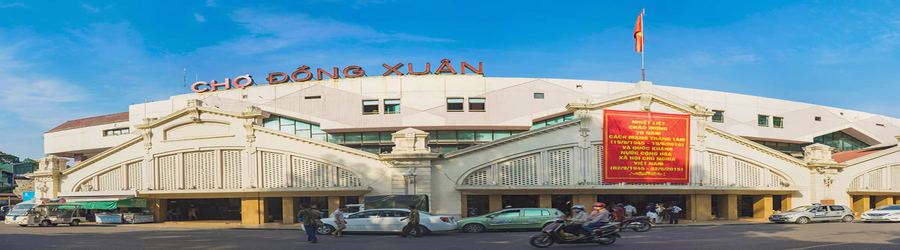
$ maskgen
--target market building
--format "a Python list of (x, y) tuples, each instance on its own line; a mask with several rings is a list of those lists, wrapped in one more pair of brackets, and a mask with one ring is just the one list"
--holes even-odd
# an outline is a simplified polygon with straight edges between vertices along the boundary
[(686, 209), (683, 217), (694, 220), (764, 218), (776, 211), (816, 202), (850, 205), (856, 213), (900, 200), (900, 119), (845, 109), (740, 94), (657, 85), (646, 81), (634, 83), (554, 79), (484, 77), (470, 65), (460, 65), (458, 74), (443, 67), (427, 74), (402, 73), (398, 65), (381, 76), (363, 77), (352, 68), (324, 72), (330, 79), (270, 73), (269, 84), (252, 85), (253, 79), (201, 82), (192, 86), (196, 93), (173, 96), (167, 100), (131, 105), (127, 112), (66, 122), (45, 134), (45, 152), (51, 156), (40, 160), (39, 170), (31, 175), (37, 197), (66, 197), (84, 201), (144, 198), (156, 221), (164, 221), (168, 210), (184, 211), (191, 205), (199, 207), (200, 220), (238, 220), (247, 225), (273, 221), (294, 222), (299, 203), (315, 204), (328, 212), (343, 204), (361, 203), (366, 195), (425, 195), (431, 212), (461, 216), (484, 213), (506, 207), (566, 207), (597, 202), (632, 203), (639, 208), (648, 203), (674, 203)]

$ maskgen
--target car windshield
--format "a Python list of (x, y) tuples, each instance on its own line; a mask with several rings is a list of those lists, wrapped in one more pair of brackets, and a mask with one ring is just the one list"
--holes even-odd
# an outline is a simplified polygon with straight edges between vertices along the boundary
[(13, 216), (18, 216), (25, 215), (25, 213), (36, 205), (37, 204), (19, 204), (15, 206), (14, 206), (12, 210), (8, 213), (8, 215)]
[(882, 206), (875, 209), (876, 210), (900, 210), (900, 205), (885, 205), (887, 206)]
[(800, 206), (802, 207), (797, 207), (787, 211), (788, 212), (799, 212), (806, 211), (814, 207), (812, 206)]

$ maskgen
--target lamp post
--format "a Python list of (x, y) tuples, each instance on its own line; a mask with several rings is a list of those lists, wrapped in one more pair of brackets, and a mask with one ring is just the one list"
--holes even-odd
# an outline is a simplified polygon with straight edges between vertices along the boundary
[(405, 180), (405, 194), (409, 195), (409, 185), (413, 183), (413, 194), (416, 194), (416, 185), (415, 181), (417, 174), (414, 169), (415, 168), (411, 168), (406, 170), (406, 172), (402, 174)]

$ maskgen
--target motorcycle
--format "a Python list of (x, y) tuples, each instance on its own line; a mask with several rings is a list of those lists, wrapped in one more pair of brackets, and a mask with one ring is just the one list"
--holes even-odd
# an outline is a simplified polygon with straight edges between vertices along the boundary
[(573, 244), (596, 243), (603, 245), (609, 245), (614, 243), (617, 238), (622, 238), (618, 233), (619, 229), (617, 225), (607, 225), (594, 229), (596, 236), (589, 236), (581, 237), (567, 233), (562, 230), (565, 225), (565, 220), (562, 218), (557, 218), (552, 222), (550, 223), (541, 230), (541, 233), (539, 233), (530, 237), (530, 244), (535, 247), (540, 248), (545, 248), (555, 244)]
[(633, 217), (627, 218), (620, 223), (618, 223), (620, 230), (631, 229), (637, 232), (644, 232), (648, 231), (652, 228), (652, 224), (646, 216), (637, 216)]

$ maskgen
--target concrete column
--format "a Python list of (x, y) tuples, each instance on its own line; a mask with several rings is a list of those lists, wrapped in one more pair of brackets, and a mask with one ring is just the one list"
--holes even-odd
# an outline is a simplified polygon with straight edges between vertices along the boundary
[(724, 197), (724, 201), (720, 202), (721, 211), (720, 215), (726, 219), (731, 220), (738, 220), (738, 195), (734, 194), (729, 194)]
[(773, 199), (772, 195), (753, 195), (753, 218), (768, 218), (772, 214), (773, 204)]
[[(585, 206), (587, 211), (592, 211), (591, 208), (593, 203), (597, 202), (597, 197), (596, 195), (588, 194), (575, 194), (577, 195), (573, 195), (573, 205), (581, 205)], [(611, 204), (606, 204), (609, 205)]]
[(684, 209), (688, 211), (689, 219), (700, 221), (707, 221), (711, 220), (712, 215), (711, 206), (711, 195), (707, 194), (696, 194), (690, 196), (689, 203), (691, 204)]
[(857, 218), (859, 217), (861, 213), (867, 211), (871, 209), (870, 204), (870, 197), (867, 195), (855, 195), (851, 197), (852, 209), (854, 213)]
[(460, 211), (462, 211), (460, 217), (464, 218), (467, 217), (468, 213), (467, 196), (468, 195), (461, 195), (461, 200), (460, 205), (461, 203), (461, 207)]
[(154, 222), (164, 222), (167, 220), (168, 210), (167, 205), (169, 200), (165, 199), (152, 199), (148, 198), (147, 201), (148, 210), (150, 210), (150, 212), (154, 217)]
[(340, 206), (340, 196), (329, 196), (328, 199), (328, 211), (322, 211), (325, 212), (327, 216), (328, 215)]
[(878, 207), (888, 205), (893, 205), (894, 203), (894, 197), (892, 196), (876, 196), (876, 207)]
[(552, 199), (551, 195), (547, 194), (541, 194), (543, 195), (539, 195), (539, 207), (542, 208), (550, 208), (552, 203), (551, 199)]
[(282, 223), (287, 224), (294, 224), (297, 220), (296, 215), (298, 204), (294, 204), (294, 197), (282, 197), (282, 213), (283, 219)]
[(490, 211), (494, 211), (501, 210), (502, 208), (502, 196), (500, 195), (490, 195), (489, 198), (489, 205)]
[(792, 201), (791, 195), (784, 195), (781, 200), (780, 203), (781, 203), (782, 211), (786, 211), (791, 209), (793, 208), (792, 204), (791, 200)]
[(265, 213), (264, 198), (253, 197), (249, 198), (241, 198), (241, 204), (242, 218), (241, 223), (244, 225), (260, 225), (264, 223)]

